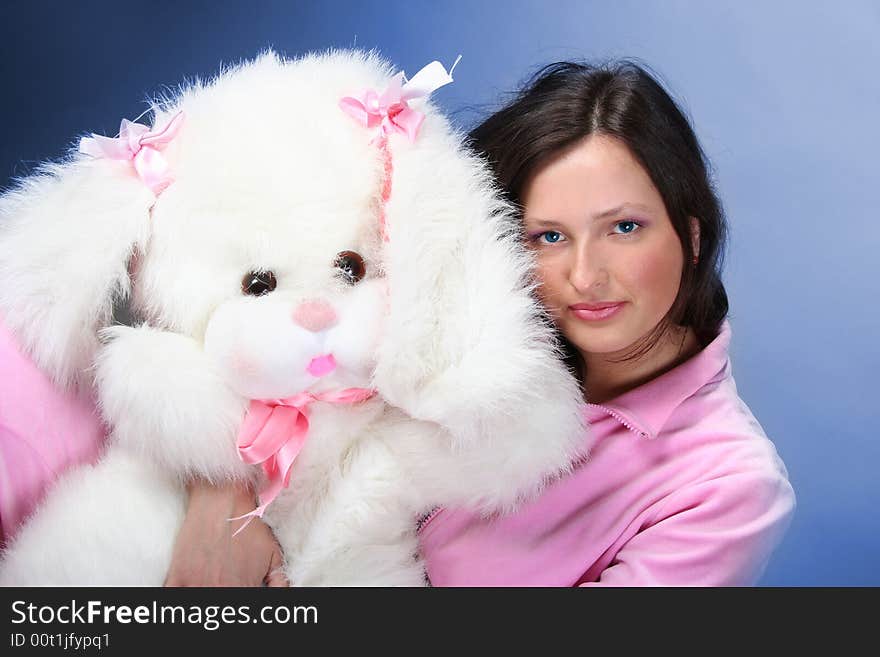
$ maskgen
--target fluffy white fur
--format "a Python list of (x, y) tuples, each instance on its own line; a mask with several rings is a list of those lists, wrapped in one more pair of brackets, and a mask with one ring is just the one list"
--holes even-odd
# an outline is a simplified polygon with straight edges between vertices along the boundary
[[(300, 391), (360, 386), (376, 388), (379, 396), (355, 406), (313, 404), (309, 437), (293, 468), (291, 484), (269, 508), (266, 516), (284, 549), (286, 574), (297, 585), (422, 585), (424, 569), (417, 555), (416, 518), (436, 506), (468, 505), (485, 513), (510, 511), (584, 452), (585, 438), (578, 388), (559, 360), (551, 330), (531, 294), (528, 257), (483, 163), (463, 149), (460, 137), (429, 102), (413, 102), (427, 117), (414, 144), (398, 134), (390, 138), (394, 172), (387, 214), (390, 241), (383, 243), (378, 228), (382, 158), (368, 131), (337, 108), (340, 97), (386, 87), (393, 70), (373, 53), (339, 51), (286, 62), (271, 52), (155, 105), (154, 126), (164, 125), (181, 109), (186, 116), (182, 131), (165, 153), (177, 180), (156, 199), (127, 164), (77, 155), (33, 177), (0, 199), (0, 310), (39, 364), (61, 385), (96, 385), (104, 417), (113, 431), (101, 463), (72, 471), (59, 482), (4, 555), (0, 571), (1, 584), (162, 584), (185, 505), (184, 481), (190, 476), (261, 481), (259, 470), (239, 460), (234, 440), (251, 398), (285, 397)], [(302, 329), (289, 319), (297, 305), (316, 298), (331, 305), (339, 321), (320, 335)], [(368, 275), (354, 286), (342, 281), (332, 263), (342, 250), (362, 254)], [(242, 277), (253, 270), (272, 270), (278, 288), (261, 298), (241, 294)], [(108, 328), (115, 299), (129, 296), (144, 325)], [(303, 375), (304, 364), (323, 353), (333, 353), (339, 367), (321, 379)]]

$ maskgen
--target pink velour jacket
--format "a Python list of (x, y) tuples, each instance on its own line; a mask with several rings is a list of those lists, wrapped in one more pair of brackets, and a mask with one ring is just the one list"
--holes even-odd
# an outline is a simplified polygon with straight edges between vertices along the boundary
[(58, 389), (46, 374), (24, 355), (17, 341), (0, 318), (0, 547), (14, 536), (23, 521), (42, 499), (51, 483), (69, 467), (96, 459), (104, 440), (105, 428), (100, 419), (93, 399)]
[(441, 509), (421, 526), (420, 543), (431, 584), (438, 586), (754, 586), (789, 526), (796, 500), (783, 462), (744, 402), (739, 398), (728, 358), (730, 327), (726, 321), (718, 337), (691, 359), (646, 384), (604, 404), (584, 406), (592, 428), (591, 454), (568, 475), (551, 483), (539, 497), (509, 516), (486, 518), (461, 510)]

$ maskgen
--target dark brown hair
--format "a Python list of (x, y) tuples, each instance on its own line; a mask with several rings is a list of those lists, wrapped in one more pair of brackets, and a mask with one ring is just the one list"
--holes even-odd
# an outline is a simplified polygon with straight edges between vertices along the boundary
[[(538, 71), (510, 103), (484, 120), (469, 134), (471, 146), (487, 158), (506, 197), (521, 210), (521, 194), (528, 179), (545, 160), (593, 134), (611, 136), (623, 143), (643, 166), (659, 192), (682, 247), (684, 264), (678, 295), (663, 321), (626, 356), (633, 359), (649, 351), (671, 325), (691, 326), (702, 346), (714, 340), (728, 311), (728, 298), (720, 277), (727, 232), (723, 210), (710, 179), (709, 164), (684, 113), (660, 84), (640, 65), (626, 60), (599, 66), (570, 62), (553, 63)], [(700, 228), (699, 262), (694, 266), (689, 217), (697, 218)]]

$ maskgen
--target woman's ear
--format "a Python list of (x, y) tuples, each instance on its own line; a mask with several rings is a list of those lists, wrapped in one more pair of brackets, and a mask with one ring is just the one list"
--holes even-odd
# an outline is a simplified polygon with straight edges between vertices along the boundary
[(77, 154), (68, 163), (47, 165), (0, 197), (0, 313), (30, 357), (61, 386), (90, 381), (92, 360), (98, 345), (97, 331), (111, 322), (113, 298), (128, 296), (130, 285), (127, 267), (133, 249), (145, 247), (149, 232), (150, 210), (157, 197), (134, 173), (131, 162), (91, 158)]
[(689, 226), (693, 257), (698, 260), (700, 255), (700, 223), (698, 219), (694, 217), (689, 217)]

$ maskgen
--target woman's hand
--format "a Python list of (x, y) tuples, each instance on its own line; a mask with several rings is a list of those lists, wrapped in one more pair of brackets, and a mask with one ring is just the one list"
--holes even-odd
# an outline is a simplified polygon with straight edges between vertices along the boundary
[(200, 480), (188, 484), (189, 500), (186, 515), (176, 540), (171, 563), (164, 586), (289, 586), (283, 573), (281, 550), (269, 527), (258, 518), (254, 518), (246, 528), (233, 538), (233, 534), (245, 520), (229, 522), (229, 518), (240, 516), (254, 509), (255, 505), (253, 491), (244, 483), (229, 483), (216, 486)]

